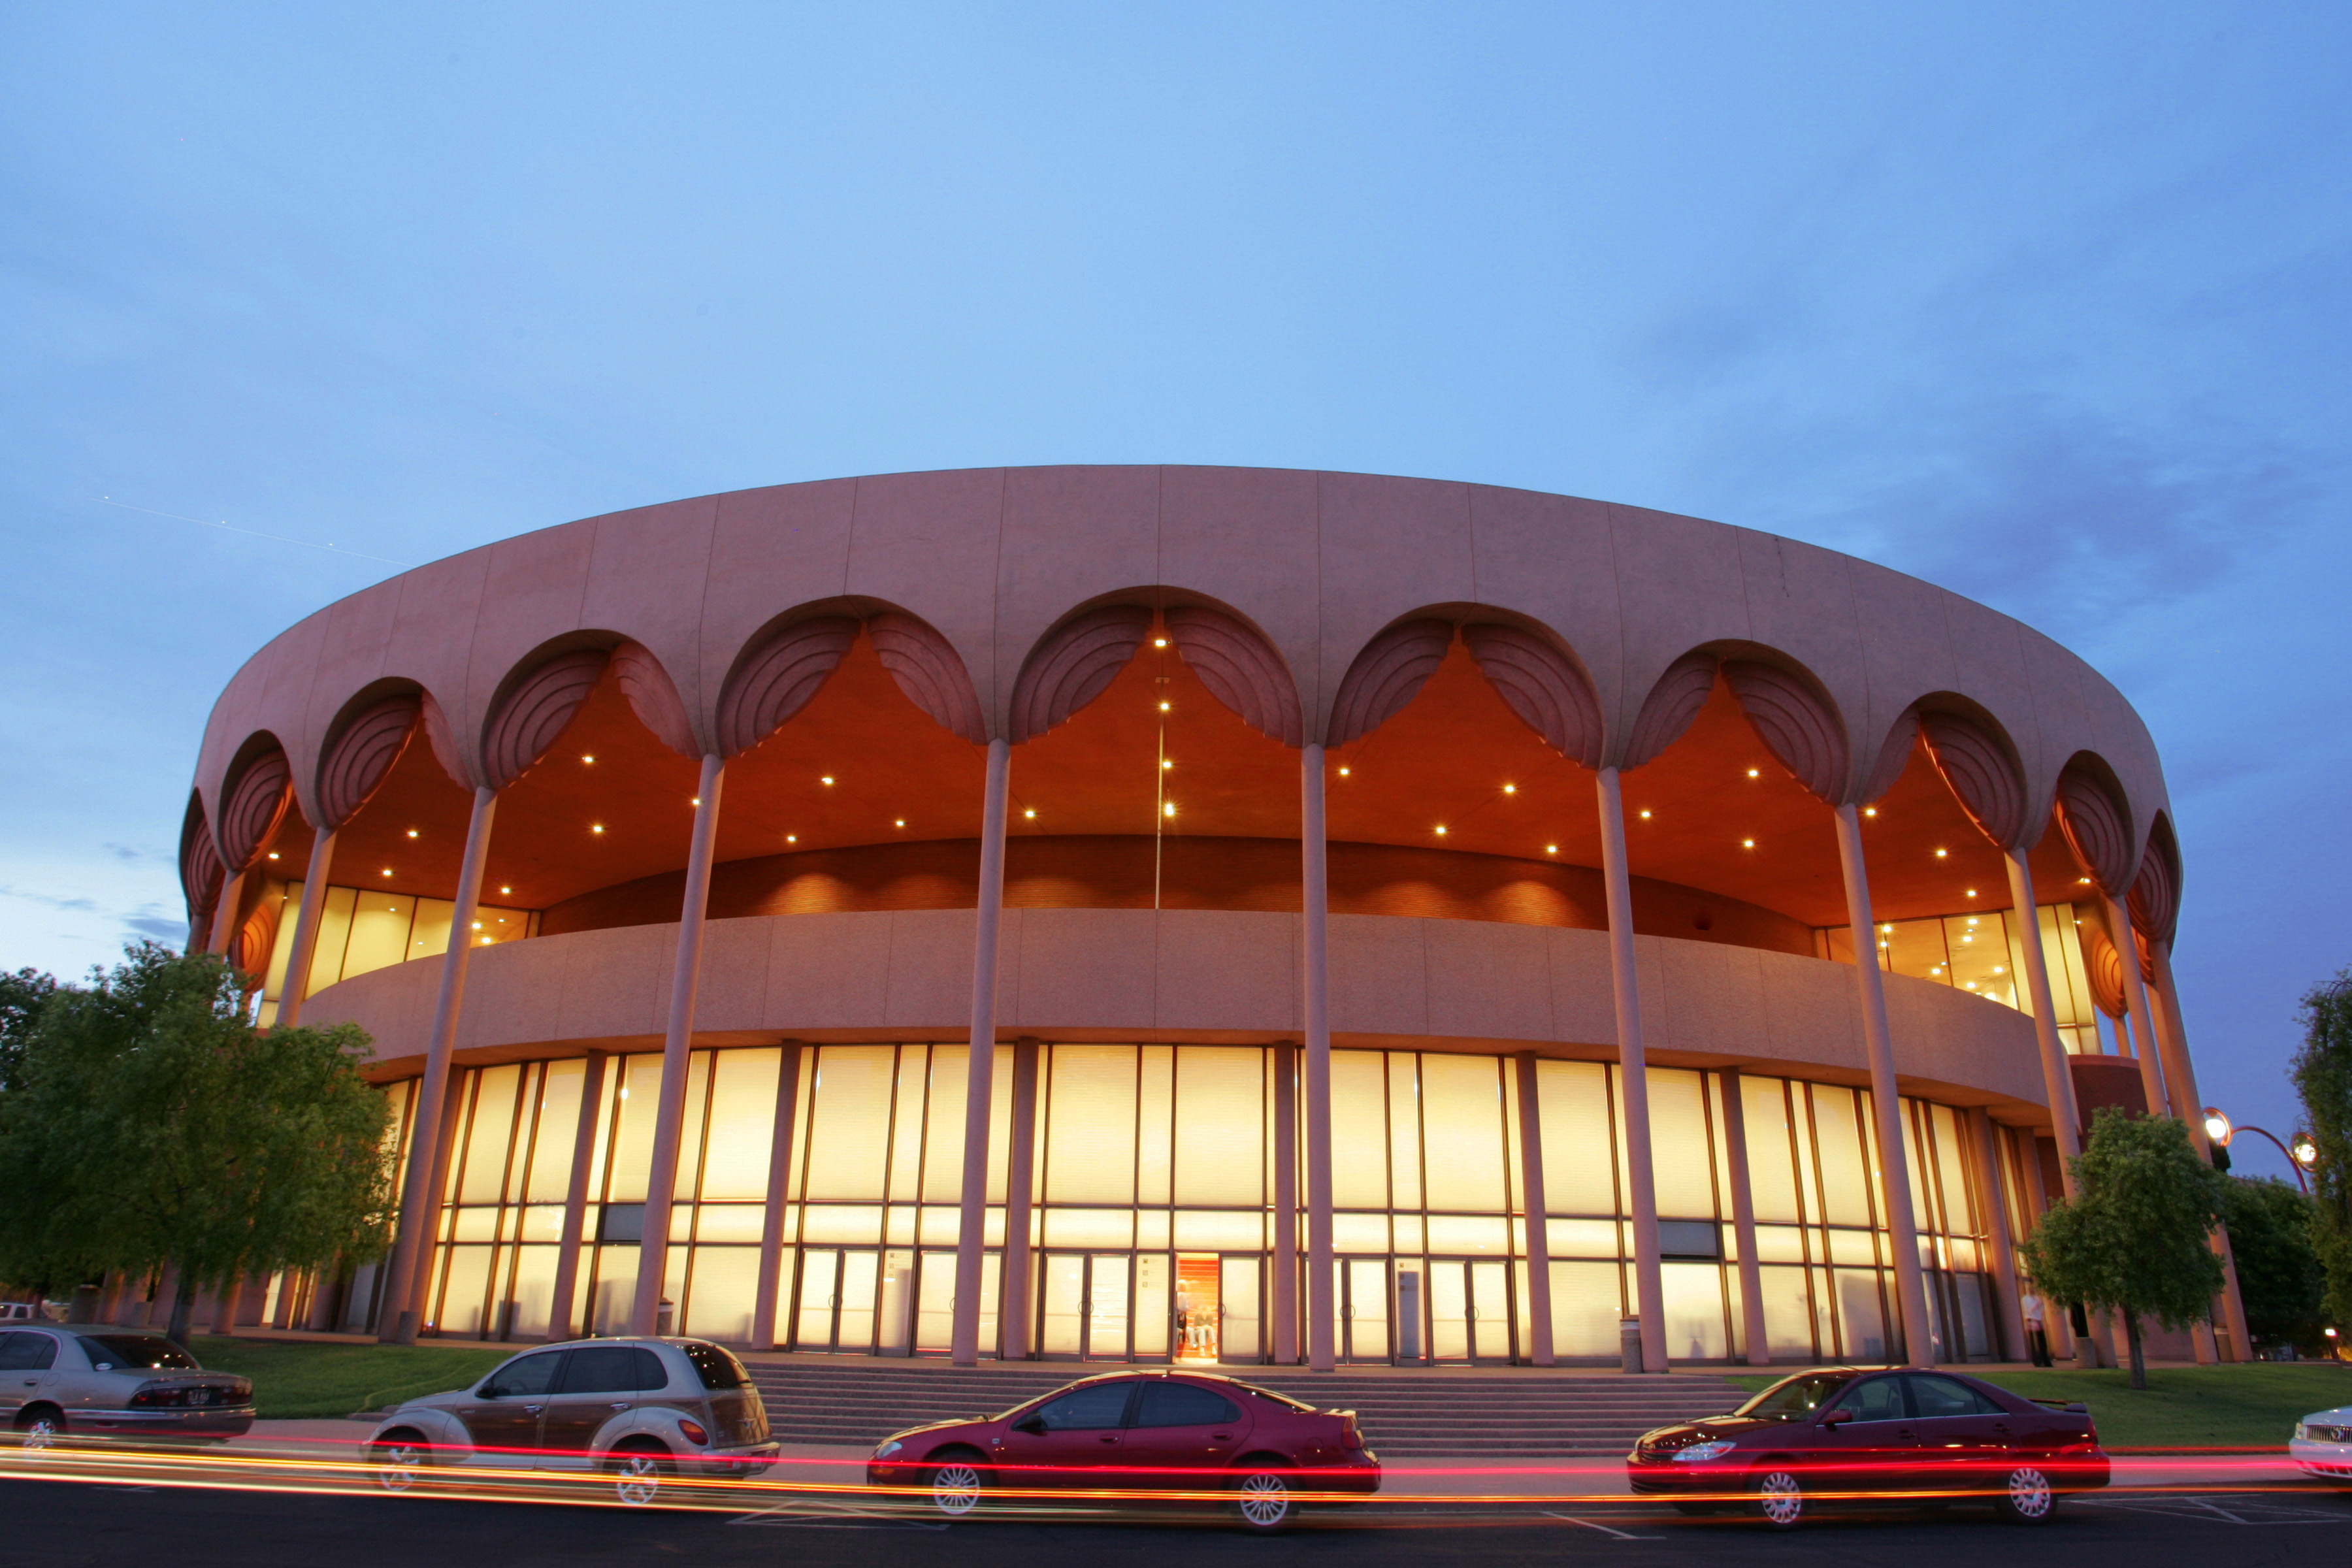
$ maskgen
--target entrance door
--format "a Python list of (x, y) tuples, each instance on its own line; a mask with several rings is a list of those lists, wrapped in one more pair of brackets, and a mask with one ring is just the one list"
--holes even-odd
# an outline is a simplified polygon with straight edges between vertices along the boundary
[(1256, 1255), (1223, 1258), (1220, 1268), (1220, 1297), (1219, 1360), (1229, 1363), (1254, 1363), (1265, 1359), (1261, 1310), (1261, 1282), (1265, 1260)]
[(1129, 1253), (1095, 1255), (1048, 1253), (1044, 1259), (1038, 1343), (1045, 1357), (1123, 1360), (1128, 1357), (1131, 1297)]
[(1339, 1263), (1341, 1328), (1340, 1359), (1351, 1362), (1388, 1362), (1392, 1355), (1390, 1328), (1389, 1264), (1385, 1258), (1345, 1258)]
[(1501, 1259), (1432, 1259), (1428, 1269), (1432, 1360), (1509, 1362), (1513, 1354), (1509, 1268)]
[(874, 1348), (880, 1258), (871, 1250), (811, 1248), (803, 1250), (793, 1342), (793, 1350), (865, 1352)]
[(1214, 1255), (1180, 1255), (1177, 1259), (1177, 1291), (1174, 1313), (1175, 1340), (1171, 1359), (1181, 1362), (1214, 1363), (1222, 1359), (1223, 1275), (1219, 1258)]

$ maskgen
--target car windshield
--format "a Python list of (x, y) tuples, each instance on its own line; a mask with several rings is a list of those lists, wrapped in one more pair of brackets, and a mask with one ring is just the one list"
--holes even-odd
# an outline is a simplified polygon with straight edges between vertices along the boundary
[(124, 1369), (202, 1370), (198, 1362), (168, 1339), (151, 1335), (87, 1336), (92, 1362), (110, 1361), (116, 1366)]
[(1772, 1420), (1793, 1420), (1811, 1416), (1853, 1379), (1853, 1373), (1804, 1373), (1789, 1379), (1757, 1394), (1733, 1413), (1738, 1416)]

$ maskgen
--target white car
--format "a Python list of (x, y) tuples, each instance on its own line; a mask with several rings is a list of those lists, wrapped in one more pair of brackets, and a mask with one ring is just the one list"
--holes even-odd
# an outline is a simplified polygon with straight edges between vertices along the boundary
[(2344, 1405), (2308, 1415), (2297, 1424), (2289, 1447), (2290, 1459), (2308, 1474), (2336, 1479), (2352, 1479), (2352, 1405)]
[(472, 1387), (411, 1399), (389, 1413), (371, 1436), (366, 1448), (385, 1490), (406, 1491), (437, 1466), (606, 1473), (623, 1502), (639, 1507), (654, 1501), (665, 1477), (746, 1477), (769, 1468), (778, 1453), (758, 1391), (736, 1357), (720, 1346), (698, 1340), (594, 1339), (538, 1348), (508, 1360)]

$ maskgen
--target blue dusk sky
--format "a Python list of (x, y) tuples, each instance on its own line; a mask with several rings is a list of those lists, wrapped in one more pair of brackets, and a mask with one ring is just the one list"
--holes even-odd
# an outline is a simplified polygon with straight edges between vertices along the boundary
[(404, 565), (572, 518), (698, 493), (862, 472), (1058, 461), (1242, 464), (1420, 474), (1599, 497), (1774, 531), (1909, 571), (2021, 617), (2087, 657), (2143, 713), (2165, 758), (2188, 868), (2179, 965), (2205, 1096), (2284, 1134), (2297, 1120), (2285, 1076), (2300, 994), (2350, 962), (2342, 685), (2352, 558), (2347, 502), (2352, 7), (2325, 4), (924, 5), (17, 4), (0, 6), (0, 503), (7, 584), (0, 626), (0, 963), (78, 974), (137, 934), (184, 934), (173, 853), (202, 724), (234, 669), (283, 626)]

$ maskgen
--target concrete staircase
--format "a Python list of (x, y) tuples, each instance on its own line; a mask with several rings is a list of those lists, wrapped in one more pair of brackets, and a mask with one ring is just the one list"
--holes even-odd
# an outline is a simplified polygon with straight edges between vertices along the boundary
[[(1641, 1433), (1675, 1421), (1728, 1411), (1748, 1395), (1723, 1377), (1696, 1373), (1633, 1377), (1523, 1371), (1516, 1373), (1391, 1371), (1311, 1374), (1296, 1368), (1233, 1368), (1217, 1370), (1328, 1409), (1353, 1409), (1373, 1450), (1384, 1457), (1444, 1456), (1516, 1458), (1624, 1453)], [(843, 1358), (839, 1363), (750, 1361), (776, 1437), (787, 1443), (864, 1447), (897, 1430), (931, 1421), (1000, 1412), (1069, 1382), (1116, 1367), (1059, 1363), (1015, 1368), (954, 1369), (936, 1363)]]

